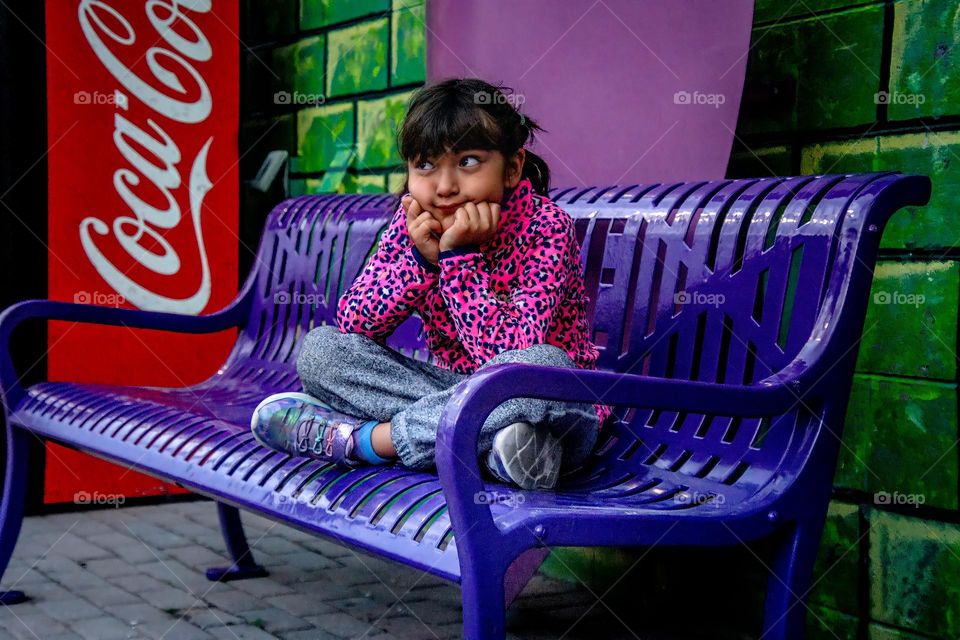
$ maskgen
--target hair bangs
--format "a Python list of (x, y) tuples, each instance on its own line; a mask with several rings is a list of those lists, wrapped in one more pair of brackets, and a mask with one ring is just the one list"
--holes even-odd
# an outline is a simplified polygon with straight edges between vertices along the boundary
[(410, 115), (402, 130), (398, 146), (401, 155), (406, 161), (417, 162), (440, 156), (449, 151), (456, 153), (468, 149), (501, 150), (502, 132), (495, 119), (476, 105), (454, 98), (438, 109), (418, 109)]

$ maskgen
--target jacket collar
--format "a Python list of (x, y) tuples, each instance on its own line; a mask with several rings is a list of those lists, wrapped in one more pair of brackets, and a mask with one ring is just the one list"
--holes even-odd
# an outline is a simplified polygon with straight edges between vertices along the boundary
[(501, 220), (506, 217), (508, 213), (512, 213), (521, 208), (526, 208), (526, 205), (531, 202), (529, 198), (522, 198), (520, 194), (532, 194), (532, 185), (529, 178), (522, 178), (515, 187), (505, 191), (501, 202)]

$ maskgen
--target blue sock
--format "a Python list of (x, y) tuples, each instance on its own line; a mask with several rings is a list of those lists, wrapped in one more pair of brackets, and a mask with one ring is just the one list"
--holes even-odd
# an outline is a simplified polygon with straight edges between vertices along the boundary
[(381, 457), (375, 452), (372, 443), (372, 435), (374, 428), (379, 422), (376, 420), (370, 420), (362, 425), (353, 433), (354, 445), (354, 455), (371, 464), (377, 465), (389, 463), (390, 459)]

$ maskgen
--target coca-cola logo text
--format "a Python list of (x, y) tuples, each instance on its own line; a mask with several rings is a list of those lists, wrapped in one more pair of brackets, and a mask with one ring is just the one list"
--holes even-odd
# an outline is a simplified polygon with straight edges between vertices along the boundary
[[(79, 224), (81, 244), (92, 265), (107, 283), (138, 308), (198, 315), (206, 307), (211, 295), (211, 274), (201, 227), (202, 200), (213, 186), (207, 175), (207, 158), (214, 136), (209, 136), (192, 159), (183, 157), (176, 140), (164, 130), (165, 121), (198, 125), (207, 119), (213, 106), (210, 89), (195, 65), (210, 60), (213, 53), (209, 42), (191, 15), (210, 12), (211, 0), (146, 0), (145, 4), (123, 3), (122, 8), (143, 7), (153, 31), (140, 34), (119, 10), (102, 0), (80, 0), (77, 14), (82, 33), (98, 59), (118, 84), (116, 110), (113, 115), (113, 142), (118, 154), (112, 186), (126, 210), (107, 221), (103, 212), (89, 214)], [(180, 273), (183, 251), (199, 252), (201, 279), (193, 293), (185, 297), (169, 297), (133, 280), (107, 257), (101, 247), (112, 241), (139, 264), (161, 277), (175, 277)], [(194, 245), (177, 248), (162, 233), (180, 226), (183, 215), (181, 201), (188, 204)], [(129, 118), (131, 100), (147, 106), (154, 116), (136, 123)], [(140, 56), (130, 56), (138, 41), (154, 43)], [(180, 169), (186, 159), (190, 165), (185, 185)], [(157, 206), (155, 194), (159, 194), (166, 205)], [(150, 193), (149, 203), (140, 193)], [(131, 59), (129, 67), (123, 60)]]

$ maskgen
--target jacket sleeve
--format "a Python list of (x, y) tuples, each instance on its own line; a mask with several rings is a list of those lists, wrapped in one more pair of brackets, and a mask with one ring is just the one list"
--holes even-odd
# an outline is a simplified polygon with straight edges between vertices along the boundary
[(412, 314), (423, 301), (430, 288), (437, 285), (439, 268), (425, 259), (411, 241), (406, 228), (406, 212), (400, 204), (387, 229), (382, 234), (376, 251), (365, 265), (361, 273), (338, 302), (337, 325), (341, 332), (362, 334), (374, 339), (385, 339), (405, 320)]
[[(564, 297), (564, 287), (571, 269), (577, 241), (572, 221), (567, 216), (540, 219), (526, 236), (526, 248), (516, 254), (523, 256), (515, 268), (518, 276), (508, 295), (492, 290), (490, 271), (478, 247), (469, 245), (442, 252), (439, 258), (441, 295), (456, 326), (461, 343), (477, 364), (482, 364), (503, 350), (526, 348), (534, 344), (544, 343), (555, 313)], [(510, 270), (514, 265), (504, 265)]]

